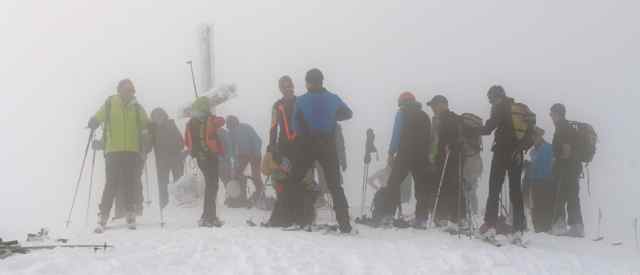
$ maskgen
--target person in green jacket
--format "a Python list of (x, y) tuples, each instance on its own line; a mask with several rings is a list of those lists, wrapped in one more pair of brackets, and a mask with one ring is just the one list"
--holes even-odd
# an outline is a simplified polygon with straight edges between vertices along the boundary
[(140, 179), (143, 163), (143, 153), (147, 151), (143, 145), (149, 136), (148, 130), (149, 120), (144, 108), (136, 101), (135, 94), (136, 90), (131, 80), (125, 79), (120, 81), (117, 87), (117, 95), (110, 96), (95, 115), (89, 120), (88, 127), (94, 130), (103, 126), (103, 140), (105, 155), (106, 181), (99, 209), (99, 215), (98, 226), (94, 232), (102, 234), (108, 221), (114, 200), (118, 197), (118, 203), (123, 205), (126, 215), (126, 220), (129, 229), (135, 229), (137, 199), (142, 194)]

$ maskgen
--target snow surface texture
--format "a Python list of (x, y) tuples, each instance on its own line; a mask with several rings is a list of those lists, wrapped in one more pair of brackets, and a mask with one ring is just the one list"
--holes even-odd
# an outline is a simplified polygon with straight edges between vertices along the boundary
[[(320, 232), (286, 232), (281, 230), (245, 226), (245, 220), (263, 221), (269, 213), (261, 211), (220, 208), (220, 216), (228, 223), (222, 228), (207, 229), (195, 227), (200, 208), (170, 208), (166, 214), (168, 224), (164, 229), (160, 228), (157, 218), (150, 214), (141, 219), (138, 231), (128, 231), (119, 220), (112, 223), (113, 229), (102, 235), (87, 233), (90, 229), (78, 228), (72, 232), (52, 230), (52, 238), (65, 233), (72, 243), (112, 244), (116, 248), (96, 252), (86, 249), (60, 249), (36, 252), (22, 256), (15, 256), (0, 262), (0, 274), (26, 275), (37, 274), (235, 274), (538, 274), (640, 274), (640, 253), (631, 244), (615, 247), (606, 242), (552, 237), (544, 234), (530, 234), (525, 237), (530, 241), (528, 249), (512, 246), (497, 248), (480, 241), (433, 231), (358, 228), (360, 234), (345, 236)], [(322, 220), (331, 221), (329, 211), (323, 210), (320, 214)]]

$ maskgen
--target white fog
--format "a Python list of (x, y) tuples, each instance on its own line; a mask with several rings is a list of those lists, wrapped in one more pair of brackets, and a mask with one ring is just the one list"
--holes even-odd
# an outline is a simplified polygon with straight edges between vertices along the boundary
[[(64, 228), (89, 131), (85, 125), (109, 96), (115, 94), (118, 81), (129, 77), (135, 85), (137, 99), (148, 112), (157, 107), (166, 108), (172, 117), (193, 100), (192, 80), (186, 60), (193, 60), (199, 87), (202, 83), (198, 32), (205, 23), (214, 27), (215, 84), (235, 83), (239, 95), (216, 109), (218, 116), (234, 115), (254, 127), (267, 146), (272, 104), (279, 98), (278, 79), (284, 75), (292, 76), (297, 96), (305, 93), (305, 72), (314, 67), (324, 71), (326, 88), (340, 96), (353, 110), (353, 119), (343, 123), (348, 162), (344, 185), (353, 219), (360, 213), (365, 131), (374, 128), (381, 159), (372, 164), (371, 172), (385, 166), (399, 93), (411, 90), (429, 115), (433, 114), (425, 103), (438, 93), (448, 97), (451, 110), (457, 113), (473, 112), (487, 120), (491, 107), (487, 99), (488, 88), (495, 84), (503, 85), (508, 95), (531, 107), (550, 142), (554, 129), (548, 110), (555, 102), (567, 105), (567, 118), (592, 123), (599, 136), (598, 151), (591, 165), (591, 196), (584, 181), (580, 184), (586, 239), (575, 242), (584, 250), (612, 249), (608, 242), (621, 241), (627, 254), (618, 264), (630, 265), (640, 251), (634, 243), (633, 219), (640, 217), (640, 186), (637, 179), (639, 150), (640, 84), (640, 38), (639, 1), (429, 1), (200, 1), (120, 1), (25, 1), (5, 0), (0, 3), (0, 75), (2, 90), (0, 101), (0, 144), (5, 145), (1, 159), (0, 239), (21, 239), (45, 226), (53, 233), (88, 241), (95, 241), (84, 223), (89, 169), (82, 180), (70, 229)], [(53, 269), (39, 268), (37, 258), (0, 260), (0, 273), (7, 274), (253, 274), (471, 274), (540, 274), (611, 274), (640, 272), (638, 264), (617, 271), (587, 267), (597, 261), (576, 251), (576, 270), (556, 264), (557, 269), (501, 269), (478, 264), (456, 269), (455, 260), (449, 261), (450, 269), (413, 268), (408, 260), (386, 266), (383, 261), (397, 261), (383, 254), (357, 254), (337, 260), (320, 253), (318, 257), (328, 263), (306, 263), (312, 259), (280, 259), (277, 265), (263, 269), (251, 260), (219, 260), (232, 266), (217, 270), (201, 263), (175, 262), (158, 255), (169, 268), (154, 267), (152, 258), (137, 258), (151, 263), (138, 266), (118, 254), (118, 245), (129, 233), (122, 231), (111, 239), (106, 235), (96, 240), (116, 243), (112, 252), (60, 252), (43, 256), (43, 261), (78, 255), (92, 265), (71, 264), (69, 270), (51, 262)], [(95, 215), (104, 183), (104, 157), (98, 155), (89, 224), (95, 224)], [(484, 138), (484, 172), (479, 184), (479, 195), (483, 209), (488, 186), (492, 136)], [(362, 230), (359, 237), (366, 241), (346, 240), (344, 245), (355, 251), (385, 249), (375, 245), (377, 232)], [(504, 254), (523, 253), (533, 266), (552, 245), (535, 246), (534, 240), (529, 251), (521, 252), (514, 248)], [(253, 245), (228, 246), (236, 253), (261, 247), (270, 237), (270, 231), (263, 231)], [(608, 243), (594, 244), (599, 207), (604, 215), (602, 228)], [(144, 230), (150, 229), (158, 240), (165, 237), (160, 229), (153, 225), (138, 230), (136, 237), (144, 241)], [(407, 238), (427, 245), (438, 236), (422, 237), (414, 231)], [(314, 237), (289, 238), (278, 231), (279, 242), (314, 241)], [(385, 242), (406, 242), (402, 235), (390, 237), (394, 231), (384, 231)], [(153, 224), (158, 217), (154, 208), (146, 211), (143, 220)], [(318, 250), (336, 251), (341, 239), (325, 241), (331, 248), (319, 246)], [(275, 252), (293, 258), (299, 253), (280, 246)], [(251, 238), (252, 233), (238, 233), (225, 227), (233, 238)], [(181, 257), (218, 255), (209, 251), (193, 256), (187, 247)], [(180, 225), (180, 230), (196, 229), (196, 221)], [(268, 214), (241, 213), (242, 218), (263, 217)], [(376, 262), (377, 270), (363, 267), (367, 260)], [(219, 215), (224, 219), (231, 211), (219, 206)], [(177, 241), (176, 232), (165, 232), (169, 241)], [(218, 232), (215, 240), (225, 240), (225, 232)], [(163, 245), (141, 243), (151, 250)], [(262, 257), (271, 250), (244, 257)], [(156, 201), (155, 185), (152, 181), (152, 200)], [(362, 259), (374, 255), (383, 255), (380, 259)], [(176, 121), (183, 131), (186, 120)], [(463, 247), (484, 247), (466, 242)], [(103, 261), (118, 261), (120, 268)], [(409, 253), (422, 253), (412, 246)]]

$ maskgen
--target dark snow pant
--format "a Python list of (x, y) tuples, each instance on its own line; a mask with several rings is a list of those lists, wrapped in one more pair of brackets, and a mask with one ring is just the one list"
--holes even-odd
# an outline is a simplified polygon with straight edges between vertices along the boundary
[(172, 175), (174, 181), (175, 181), (182, 177), (184, 173), (184, 163), (181, 161), (173, 161), (169, 160), (157, 159), (156, 162), (157, 175), (160, 206), (162, 208), (166, 207), (169, 201), (168, 186), (170, 182), (170, 175)]
[(531, 182), (527, 184), (531, 193), (532, 201), (532, 219), (535, 232), (537, 233), (550, 231), (553, 223), (554, 199), (556, 191), (555, 185), (554, 185), (549, 181), (537, 181), (535, 182)]
[(237, 165), (236, 175), (241, 176), (249, 165), (251, 166), (251, 177), (252, 177), (256, 192), (260, 193), (264, 191), (264, 187), (261, 175), (261, 157), (258, 152), (258, 154), (254, 156), (244, 155), (240, 155), (237, 157), (238, 161), (238, 167)]
[(417, 202), (415, 212), (416, 220), (424, 220), (428, 219), (429, 213), (429, 202), (434, 199), (430, 198), (434, 196), (429, 191), (430, 187), (429, 176), (429, 162), (427, 158), (421, 159), (409, 159), (399, 155), (393, 163), (385, 194), (383, 215), (388, 217), (394, 215), (401, 202), (401, 186), (406, 177), (411, 173), (414, 179), (415, 197)]
[(217, 156), (205, 159), (198, 159), (198, 165), (205, 179), (205, 192), (203, 209), (203, 213), (201, 219), (205, 221), (211, 221), (217, 218), (216, 207), (216, 202), (218, 191), (219, 186), (218, 185), (219, 178), (218, 173), (218, 163), (219, 161)]
[(286, 194), (283, 185), (285, 183), (275, 182), (272, 184), (281, 186), (283, 187), (276, 188), (276, 201), (268, 222), (269, 226), (273, 226), (277, 227), (284, 226), (288, 226), (289, 222), (287, 215), (287, 210), (285, 206), (286, 201), (285, 196)]
[[(289, 186), (289, 182), (290, 181), (286, 180), (279, 182), (274, 181), (272, 176), (272, 180), (276, 190), (276, 202), (275, 204), (268, 222), (269, 225), (277, 227), (290, 225), (293, 221), (292, 212), (289, 207), (291, 206), (290, 197), (295, 196)], [(292, 161), (290, 149), (289, 151), (290, 146), (278, 144), (278, 148), (281, 154), (283, 160)]]
[(140, 183), (140, 174), (142, 161), (138, 152), (113, 152), (105, 154), (106, 182), (99, 207), (101, 216), (109, 217), (114, 201), (117, 195), (125, 213), (132, 214), (136, 211), (136, 206), (138, 199)]
[[(466, 216), (466, 200), (463, 192), (462, 171), (462, 165), (460, 155), (460, 153), (451, 152), (445, 169), (444, 164), (444, 159), (438, 161), (438, 180), (442, 179), (442, 185), (436, 216), (435, 214), (436, 219), (441, 220), (450, 221), (456, 223), (460, 223)], [(444, 177), (442, 178), (442, 174), (444, 171)]]
[(285, 189), (290, 189), (289, 205), (288, 209), (292, 212), (291, 216), (296, 224), (304, 226), (309, 224), (309, 220), (305, 212), (305, 201), (308, 196), (300, 196), (307, 191), (303, 181), (315, 162), (318, 161), (325, 172), (326, 182), (334, 204), (334, 210), (339, 224), (344, 225), (349, 223), (348, 203), (339, 179), (339, 165), (336, 147), (335, 135), (329, 135), (327, 136), (319, 136), (307, 137), (299, 136), (296, 140), (296, 146), (297, 150), (294, 155), (293, 167), (288, 180), (289, 181)]
[(579, 178), (582, 171), (581, 163), (568, 161), (558, 160), (554, 166), (554, 172), (556, 180), (556, 185), (558, 189), (558, 198), (555, 204), (554, 212), (556, 217), (553, 218), (561, 217), (566, 207), (567, 224), (570, 226), (579, 225), (583, 225), (583, 220), (580, 203), (579, 192)]
[(514, 157), (514, 151), (496, 149), (494, 152), (491, 167), (489, 186), (489, 194), (487, 199), (485, 216), (484, 221), (488, 225), (494, 228), (497, 224), (501, 191), (507, 172), (509, 176), (509, 194), (511, 203), (513, 207), (513, 227), (514, 231), (524, 231), (526, 228), (526, 223), (523, 205), (523, 199), (521, 189), (522, 156)]

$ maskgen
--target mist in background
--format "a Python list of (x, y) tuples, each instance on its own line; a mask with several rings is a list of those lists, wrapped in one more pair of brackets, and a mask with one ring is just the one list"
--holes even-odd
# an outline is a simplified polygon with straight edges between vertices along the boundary
[[(155, 107), (165, 107), (172, 115), (194, 98), (186, 60), (198, 60), (198, 25), (215, 23), (216, 83), (237, 83), (239, 96), (217, 109), (219, 115), (233, 114), (256, 127), (266, 144), (272, 103), (280, 97), (276, 80), (286, 73), (293, 77), (298, 95), (304, 93), (304, 73), (315, 66), (325, 72), (327, 89), (340, 95), (354, 110), (354, 119), (343, 124), (350, 162), (345, 185), (355, 216), (360, 196), (365, 129), (374, 128), (382, 160), (372, 168), (383, 168), (399, 92), (412, 90), (423, 104), (435, 94), (447, 95), (453, 112), (473, 112), (487, 119), (490, 108), (485, 93), (492, 84), (503, 84), (509, 96), (528, 104), (538, 115), (539, 125), (547, 130), (547, 140), (552, 138), (553, 126), (547, 112), (553, 103), (560, 102), (568, 106), (568, 118), (592, 123), (600, 135), (599, 150), (591, 167), (592, 195), (588, 196), (584, 182), (581, 194), (587, 232), (594, 232), (598, 207), (606, 217), (604, 231), (617, 238), (631, 239), (631, 220), (640, 215), (640, 188), (637, 178), (640, 130), (639, 121), (640, 21), (637, 16), (639, 1), (380, 1), (165, 1), (7, 1), (0, 2), (0, 81), (2, 90), (0, 100), (0, 142), (3, 146), (1, 165), (0, 233), (65, 222), (87, 135), (86, 123), (122, 78), (131, 78), (136, 86), (138, 99), (149, 113)], [(102, 159), (99, 155), (93, 208), (104, 183)], [(79, 224), (83, 219), (86, 194), (81, 188), (74, 219)], [(485, 175), (481, 183), (481, 194), (486, 194), (490, 154), (485, 152)], [(488, 149), (493, 137), (484, 139)]]

